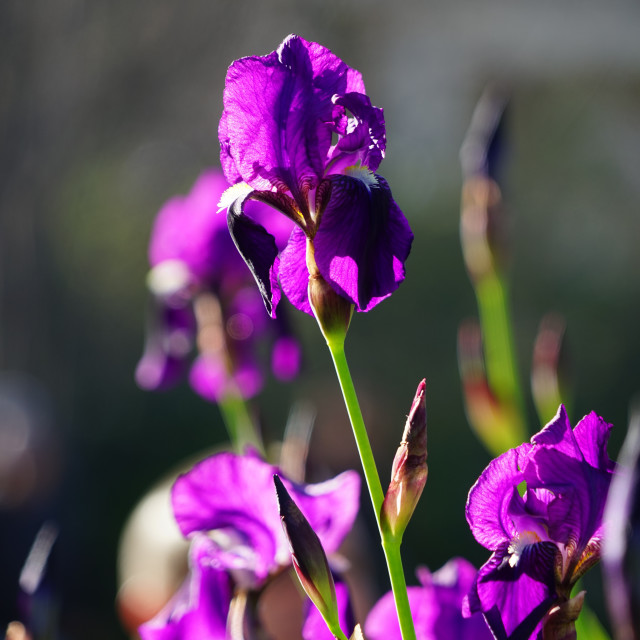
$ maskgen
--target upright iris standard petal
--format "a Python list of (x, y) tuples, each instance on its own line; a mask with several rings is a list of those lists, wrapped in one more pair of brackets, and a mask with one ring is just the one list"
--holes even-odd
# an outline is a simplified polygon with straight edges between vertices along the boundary
[[(611, 426), (593, 413), (588, 415), (572, 430), (565, 410), (561, 405), (555, 418), (528, 443), (507, 452), (490, 463), (469, 493), (466, 514), (473, 534), (479, 542), (494, 553), (479, 571), (465, 604), (466, 613), (482, 612), (497, 638), (525, 638), (541, 632), (545, 615), (554, 602), (561, 606), (569, 601), (572, 588), (585, 571), (598, 561), (602, 529), (603, 508), (614, 467), (605, 450)], [(522, 495), (519, 489), (524, 482), (526, 489)]]
[[(190, 472), (179, 477), (172, 490), (172, 503), (176, 519), (183, 534), (187, 536), (206, 530), (217, 546), (216, 558), (225, 569), (243, 571), (249, 586), (257, 586), (273, 571), (280, 566), (289, 564), (289, 550), (280, 522), (272, 477), (278, 470), (254, 455), (240, 456), (224, 452), (198, 463)], [(295, 485), (279, 474), (287, 489), (318, 535), (327, 552), (335, 551), (352, 525), (358, 508), (359, 494), (359, 476), (353, 472), (345, 472), (332, 480), (314, 485)]]
[(359, 165), (365, 166), (371, 171), (376, 171), (385, 155), (386, 143), (386, 137), (383, 110), (377, 107), (372, 106), (370, 99), (365, 94), (352, 92), (343, 96), (334, 96), (334, 104), (344, 107), (352, 116), (343, 115), (342, 126), (339, 130), (342, 136), (329, 152), (329, 168), (331, 174), (342, 173), (347, 167)]
[[(219, 133), (222, 164), (229, 182), (237, 184), (224, 201), (230, 212), (230, 228), (236, 244), (253, 273), (270, 315), (274, 316), (280, 288), (297, 308), (315, 316), (308, 299), (309, 279), (320, 273), (333, 290), (360, 311), (367, 311), (394, 292), (404, 278), (404, 266), (414, 237), (385, 180), (374, 174), (385, 154), (386, 136), (382, 109), (372, 105), (360, 76), (326, 48), (290, 35), (277, 50), (266, 56), (244, 58), (233, 63), (227, 75)], [(285, 248), (278, 245), (279, 258), (264, 232), (243, 220), (242, 204), (251, 198), (263, 201), (297, 225)]]
[(519, 449), (512, 449), (491, 462), (469, 492), (466, 508), (466, 514), (472, 533), (478, 542), (489, 549), (496, 549), (517, 534), (517, 530), (509, 515), (509, 507), (513, 498), (518, 495), (517, 486), (522, 480), (522, 474), (517, 464), (521, 458)]
[(324, 171), (326, 156), (331, 144), (331, 128), (326, 124), (332, 121), (332, 96), (364, 89), (359, 75), (327, 49), (318, 44), (308, 42), (296, 36), (289, 36), (278, 49), (267, 56), (242, 58), (233, 63), (228, 71), (225, 88), (222, 126), (219, 130), (223, 154), (232, 159), (223, 161), (225, 168), (233, 165), (235, 172), (226, 177), (238, 175), (254, 189), (263, 190), (287, 188), (295, 197), (303, 184), (308, 181), (313, 188)]

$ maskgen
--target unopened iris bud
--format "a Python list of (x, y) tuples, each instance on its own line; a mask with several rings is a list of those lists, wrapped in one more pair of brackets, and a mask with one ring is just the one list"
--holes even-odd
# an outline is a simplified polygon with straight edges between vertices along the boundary
[(309, 280), (308, 291), (309, 301), (321, 330), (328, 344), (334, 343), (343, 344), (352, 317), (354, 306), (345, 298), (336, 292), (320, 273), (315, 262), (313, 244), (308, 239), (307, 244), (306, 260), (309, 273)]
[(426, 483), (428, 472), (427, 459), (426, 402), (425, 393), (426, 383), (423, 379), (418, 386), (405, 426), (402, 440), (394, 458), (390, 484), (384, 499), (381, 512), (381, 526), (395, 538), (401, 538), (414, 511)]
[(462, 198), (460, 231), (464, 258), (471, 280), (476, 284), (500, 271), (505, 252), (504, 225), (501, 193), (497, 177), (499, 163), (503, 154), (503, 130), (504, 116), (507, 100), (502, 90), (490, 85), (483, 94), (473, 114), (472, 121), (462, 146), (460, 154), (464, 178)]
[(565, 386), (565, 363), (563, 344), (566, 323), (560, 315), (550, 313), (543, 318), (540, 324), (534, 347), (531, 371), (531, 383), (533, 398), (542, 423), (547, 422), (553, 417), (558, 406), (563, 403)]
[(575, 627), (575, 623), (582, 609), (586, 592), (581, 590), (575, 597), (552, 607), (546, 616), (543, 626), (543, 632), (542, 636), (544, 640), (576, 640), (577, 636)]
[(277, 474), (273, 476), (277, 495), (279, 512), (284, 531), (288, 540), (294, 567), (303, 588), (322, 616), (330, 630), (339, 629), (338, 609), (334, 582), (324, 550), (318, 536), (291, 497)]

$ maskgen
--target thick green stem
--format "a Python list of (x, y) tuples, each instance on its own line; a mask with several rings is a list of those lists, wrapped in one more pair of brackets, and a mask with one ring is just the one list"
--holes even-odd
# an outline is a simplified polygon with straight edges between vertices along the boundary
[(368, 436), (344, 351), (344, 340), (326, 340), (333, 360), (354, 434), (381, 539), (390, 579), (403, 640), (416, 640), (415, 632), (409, 604), (400, 550), (400, 541), (385, 533), (380, 526), (380, 516), (384, 495)]
[(243, 453), (248, 445), (261, 453), (265, 453), (262, 439), (248, 410), (246, 403), (239, 393), (228, 393), (219, 403), (219, 407), (231, 442), (234, 449), (239, 453)]

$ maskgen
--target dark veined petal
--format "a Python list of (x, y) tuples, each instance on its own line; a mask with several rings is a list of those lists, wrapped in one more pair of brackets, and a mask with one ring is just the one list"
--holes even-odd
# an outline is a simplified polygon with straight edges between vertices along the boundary
[(525, 444), (515, 449), (511, 449), (492, 461), (482, 473), (470, 491), (466, 506), (466, 516), (472, 532), (477, 541), (486, 548), (494, 550), (517, 534), (516, 529), (509, 514), (509, 509), (513, 500), (522, 500), (517, 493), (517, 486), (523, 479), (523, 475), (520, 469), (522, 459), (530, 449), (530, 445)]
[(321, 274), (334, 290), (355, 305), (358, 311), (368, 311), (398, 288), (405, 275), (404, 264), (410, 252), (413, 236), (406, 218), (393, 199), (391, 192), (385, 180), (379, 176), (366, 172), (360, 172), (358, 178), (342, 175), (332, 175), (327, 178), (331, 184), (331, 195), (328, 203), (321, 215), (320, 223), (313, 241), (316, 263)]
[(227, 215), (228, 228), (235, 245), (248, 266), (256, 281), (269, 315), (275, 318), (275, 310), (280, 298), (280, 290), (277, 283), (278, 255), (278, 248), (274, 237), (261, 225), (255, 222), (243, 212), (246, 198), (239, 198), (229, 207)]
[(238, 174), (255, 189), (268, 190), (273, 188), (290, 191), (298, 202), (298, 185), (309, 180), (312, 187), (323, 174), (327, 155), (331, 143), (332, 95), (357, 90), (364, 90), (360, 76), (326, 48), (295, 36), (288, 36), (277, 50), (264, 57), (249, 57), (238, 60), (230, 66), (226, 80), (224, 96), (224, 110), (220, 126), (221, 158), (229, 180), (235, 183)]
[(512, 567), (508, 560), (508, 543), (504, 543), (479, 570), (474, 587), (469, 594), (466, 606), (466, 614), (481, 612), (498, 640), (527, 640), (540, 630), (542, 620), (546, 613), (557, 598), (555, 591), (553, 569), (555, 556), (557, 549), (553, 543), (544, 542), (530, 545), (523, 551), (516, 565)]
[(212, 542), (202, 535), (194, 538), (190, 550), (190, 573), (182, 587), (160, 613), (139, 628), (141, 640), (225, 640), (228, 613), (231, 600), (231, 582), (228, 574), (217, 565), (211, 554)]
[[(207, 531), (217, 547), (216, 559), (224, 568), (244, 570), (249, 587), (259, 585), (271, 571), (290, 562), (289, 550), (280, 522), (272, 477), (279, 470), (254, 455), (241, 456), (229, 453), (222, 453), (203, 460), (177, 479), (172, 490), (172, 502), (175, 518), (184, 536)], [(359, 498), (359, 476), (354, 472), (346, 472), (328, 481), (311, 485), (297, 485), (280, 476), (287, 489), (319, 537), (327, 552), (335, 551), (352, 525), (357, 513)]]

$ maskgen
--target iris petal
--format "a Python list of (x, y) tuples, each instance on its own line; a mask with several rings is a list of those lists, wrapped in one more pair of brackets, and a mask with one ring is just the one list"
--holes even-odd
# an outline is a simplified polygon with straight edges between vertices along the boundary
[[(172, 503), (176, 520), (183, 534), (187, 536), (199, 531), (211, 531), (218, 547), (217, 558), (224, 568), (246, 570), (258, 585), (272, 571), (282, 564), (287, 564), (290, 558), (288, 547), (279, 519), (275, 492), (272, 483), (272, 474), (280, 472), (254, 455), (239, 456), (227, 453), (208, 458), (195, 466), (192, 470), (178, 478), (172, 490)], [(314, 485), (295, 485), (282, 477), (287, 489), (318, 535), (327, 552), (335, 551), (352, 525), (358, 508), (359, 476), (354, 472), (345, 472), (332, 480)]]
[(362, 180), (342, 175), (333, 175), (328, 177), (332, 187), (330, 199), (322, 215), (318, 229), (313, 241), (317, 266), (324, 279), (341, 295), (353, 303), (359, 311), (368, 311), (397, 289), (405, 274), (404, 263), (408, 256), (413, 238), (408, 222), (395, 202), (386, 181), (381, 177), (371, 175), (373, 183), (367, 184)]
[(275, 310), (280, 298), (280, 293), (274, 273), (277, 267), (278, 248), (274, 237), (261, 225), (255, 222), (244, 213), (243, 208), (245, 200), (239, 199), (228, 210), (227, 219), (229, 231), (237, 248), (251, 271), (256, 281), (268, 312), (271, 316), (275, 318)]
[(544, 542), (528, 546), (514, 567), (504, 560), (509, 553), (503, 544), (479, 570), (473, 594), (469, 596), (470, 612), (482, 611), (489, 625), (497, 638), (529, 638), (539, 626), (545, 614), (556, 599), (552, 561), (557, 548), (552, 543)]
[(483, 472), (469, 493), (466, 508), (466, 515), (472, 532), (477, 541), (488, 549), (495, 550), (501, 544), (515, 536), (517, 532), (509, 513), (509, 508), (513, 499), (523, 501), (517, 495), (516, 488), (523, 478), (519, 465), (523, 452), (528, 450), (529, 445), (522, 445), (516, 449), (512, 449), (492, 461)]
[(299, 184), (307, 180), (314, 186), (323, 174), (327, 153), (331, 143), (332, 95), (357, 90), (364, 90), (360, 76), (326, 48), (291, 35), (282, 44), (279, 49), (264, 57), (247, 57), (234, 62), (229, 69), (225, 87), (223, 116), (219, 130), (225, 171), (230, 170), (229, 181), (237, 181), (237, 173), (254, 188), (262, 190), (287, 188), (295, 197)]
[(182, 587), (162, 611), (151, 620), (140, 627), (139, 633), (142, 640), (200, 640), (205, 637), (209, 640), (225, 640), (228, 609), (231, 601), (231, 585), (229, 576), (211, 558), (212, 543), (203, 534), (193, 539), (190, 551), (190, 574)]
[(313, 316), (313, 312), (308, 297), (308, 288), (309, 274), (306, 262), (306, 249), (307, 239), (303, 231), (296, 227), (292, 233), (287, 246), (280, 256), (279, 279), (282, 290), (291, 303), (298, 309)]

